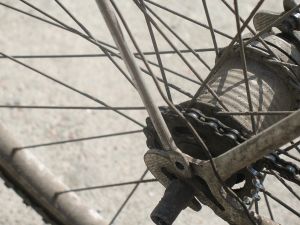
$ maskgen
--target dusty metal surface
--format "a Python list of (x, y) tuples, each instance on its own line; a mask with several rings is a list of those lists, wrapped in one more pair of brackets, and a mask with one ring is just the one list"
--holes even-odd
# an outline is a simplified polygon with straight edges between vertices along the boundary
[(280, 147), (289, 141), (294, 139), (300, 136), (300, 127), (299, 123), (300, 117), (300, 112), (299, 110), (293, 114), (270, 127), (251, 139), (222, 155), (214, 159), (218, 168), (221, 168), (228, 165), (231, 165), (230, 170), (224, 170), (220, 169), (220, 175), (223, 179), (227, 178), (235, 172), (252, 163), (263, 157), (265, 155), (271, 152)]

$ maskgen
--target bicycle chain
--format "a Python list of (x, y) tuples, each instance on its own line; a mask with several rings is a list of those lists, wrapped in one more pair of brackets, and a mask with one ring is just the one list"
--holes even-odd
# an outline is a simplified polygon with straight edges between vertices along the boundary
[(247, 140), (247, 138), (242, 135), (239, 131), (228, 126), (227, 126), (217, 119), (212, 117), (205, 116), (201, 111), (197, 109), (191, 108), (184, 112), (184, 115), (192, 120), (195, 120), (196, 123), (206, 125), (214, 130), (215, 134), (231, 140), (235, 142), (234, 143), (238, 145)]
[(291, 162), (289, 162), (279, 157), (279, 154), (275, 152), (269, 155), (265, 156), (261, 163), (263, 163), (263, 166), (276, 171), (278, 172), (280, 176), (296, 184), (300, 185), (300, 179), (296, 176), (300, 175), (300, 168), (295, 164)]
[[(230, 127), (215, 118), (204, 115), (200, 110), (193, 108), (188, 109), (184, 109), (179, 106), (176, 107), (183, 113), (186, 118), (193, 126), (199, 134), (205, 138), (214, 138), (217, 140), (213, 143), (213, 149), (212, 154), (214, 157), (219, 155), (241, 143), (248, 139), (237, 130)], [(177, 140), (184, 141), (185, 143), (189, 142), (195, 145), (197, 145), (194, 137), (191, 132), (179, 128), (186, 128), (186, 125), (176, 113), (174, 113), (166, 107), (161, 107), (160, 109), (163, 116), (170, 130), (174, 137), (175, 141)], [(149, 117), (146, 119), (147, 127), (143, 130), (147, 138), (147, 146), (150, 148), (156, 148), (161, 149), (162, 147), (160, 143), (159, 144), (159, 139), (151, 122)], [(218, 148), (217, 143), (223, 143), (223, 151), (219, 152), (215, 152), (220, 149)], [(208, 145), (212, 144), (207, 141)]]

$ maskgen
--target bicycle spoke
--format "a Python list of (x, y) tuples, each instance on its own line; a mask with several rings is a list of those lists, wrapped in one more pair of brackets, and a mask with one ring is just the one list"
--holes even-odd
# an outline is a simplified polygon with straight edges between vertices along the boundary
[[(70, 29), (70, 27), (62, 26), (58, 24), (42, 18), (24, 11), (8, 5), (0, 2), (0, 5), (4, 6), (13, 10), (21, 13), (34, 18), (45, 22), (49, 24), (60, 28), (84, 37), (85, 38), (83, 34), (78, 31), (74, 29)], [(75, 55), (35, 55), (37, 56), (31, 55), (19, 55), (21, 56), (16, 55), (13, 57), (18, 58), (49, 58), (58, 58), (63, 57), (61, 58), (76, 57), (101, 57), (108, 56), (105, 54), (77, 54)], [(214, 51), (214, 48), (204, 48), (202, 49), (193, 49), (193, 51), (198, 52), (207, 52)], [(159, 54), (176, 54), (176, 51), (170, 50), (166, 50), (164, 51), (160, 51)], [(104, 45), (112, 48), (116, 50), (118, 49), (114, 46), (98, 40), (94, 40)], [(179, 51), (182, 53), (191, 53), (191, 50), (187, 49), (183, 49)], [(144, 55), (154, 55), (157, 53), (153, 52), (143, 52)], [(135, 57), (140, 55), (138, 53), (134, 53)], [(50, 14), (45, 14), (48, 15)], [(112, 55), (115, 56), (117, 55)]]
[(289, 191), (291, 193), (299, 200), (300, 200), (300, 196), (296, 193), (290, 185), (288, 185), (286, 181), (278, 175), (272, 170), (269, 170), (272, 175), (276, 177), (279, 182), (280, 180), (280, 183), (286, 187)]
[[(300, 152), (300, 148), (299, 147), (300, 143), (300, 139), (299, 141), (295, 143), (296, 142), (292, 141), (291, 142), (292, 145), (290, 145), (294, 147), (291, 147), (296, 149), (299, 154)], [(289, 150), (284, 150), (287, 151)]]
[[(176, 47), (163, 32), (159, 29), (157, 24), (152, 20), (151, 21), (151, 17), (149, 17), (150, 20), (153, 25), (156, 29), (168, 43), (177, 53), (178, 55), (187, 66), (199, 80), (203, 83), (203, 80), (199, 74), (194, 68), (180, 52)], [(226, 107), (215, 92), (206, 84), (205, 85), (210, 93), (212, 94), (224, 109), (226, 109)], [(148, 16), (144, 9), (142, 8), (136, 0), (134, 0), (134, 1), (144, 14), (144, 15)]]
[(294, 156), (287, 152), (283, 150), (279, 150), (281, 149), (277, 150), (279, 153), (284, 155), (296, 161), (300, 162), (300, 158)]
[[(65, 7), (64, 6), (59, 0), (54, 0), (67, 14), (84, 32), (87, 36), (95, 40), (97, 39), (91, 34), (91, 33), (76, 17)], [(123, 75), (134, 88), (135, 86), (133, 82), (129, 76), (127, 74), (113, 58), (110, 54), (110, 53), (106, 51), (103, 47), (99, 45), (100, 50), (104, 53)]]
[[(92, 58), (103, 57), (107, 57), (107, 55), (105, 54), (66, 54), (54, 55), (48, 54), (50, 55), (12, 55), (13, 58), (20, 59), (39, 59), (58, 58)], [(161, 55), (176, 54), (176, 52), (172, 50), (166, 50), (164, 51), (158, 51), (158, 54)], [(214, 49), (212, 48), (204, 48), (202, 49), (194, 49), (194, 50), (196, 53), (201, 52), (207, 52), (214, 51)], [(147, 52), (143, 52), (144, 55), (155, 55), (156, 53), (157, 52), (149, 51)], [(191, 51), (186, 49), (180, 49), (179, 51), (182, 53), (191, 53)], [(137, 53), (132, 53), (137, 57), (140, 55)], [(4, 59), (6, 57), (0, 56), (0, 59)], [(115, 57), (115, 55), (111, 55), (114, 57)], [(297, 66), (299, 65), (294, 65)]]
[(263, 193), (264, 191), (264, 193), (275, 201), (282, 206), (297, 216), (300, 217), (300, 213), (299, 212), (288, 205), (275, 196), (269, 192), (265, 190), (262, 190)]
[(93, 36), (87, 28), (72, 14), (59, 0), (54, 0), (60, 7), (63, 11), (65, 11), (70, 18), (83, 30), (86, 34), (92, 38), (93, 38)]
[[(109, 223), (109, 225), (112, 225), (118, 217), (125, 207), (128, 202), (132, 197), (136, 191), (140, 184), (141, 183), (137, 183), (128, 195), (125, 200), (119, 208), (116, 213), (113, 217)], [(148, 169), (146, 169), (142, 176), (141, 175), (140, 181), (142, 181), (147, 174), (148, 173)]]
[(246, 112), (235, 112), (229, 111), (231, 112), (217, 112), (217, 114), (222, 115), (239, 115), (243, 116), (254, 115), (266, 115), (270, 116), (275, 115), (273, 116), (280, 115), (289, 115), (293, 113), (294, 112), (296, 111), (258, 111), (248, 112), (250, 111)]
[[(270, 55), (274, 57), (278, 60), (279, 60), (278, 56), (272, 51), (267, 43), (260, 37), (258, 38), (262, 45), (266, 48)], [(221, 0), (224, 5), (235, 15), (236, 13), (234, 9), (225, 1), (227, 0)], [(256, 31), (252, 29), (249, 25), (248, 23), (247, 28), (253, 35), (256, 35)], [(246, 20), (244, 20), (240, 17), (239, 18), (240, 20), (244, 25), (245, 21)], [(280, 64), (280, 61), (279, 62)]]
[(66, 29), (64, 27), (56, 23), (54, 23), (50, 21), (40, 17), (24, 11), (20, 9), (14, 7), (1, 2), (0, 1), (0, 5), (2, 5), (2, 6), (10, 9), (20, 13), (41, 21), (54, 26), (58, 27), (62, 29)]
[[(188, 97), (192, 97), (192, 94), (187, 91), (183, 90), (179, 87), (171, 83), (168, 83), (167, 86), (171, 88)], [(147, 69), (143, 69), (145, 68), (140, 67), (141, 71), (145, 73), (147, 75), (155, 79), (159, 82), (164, 83), (164, 80), (154, 75), (153, 73), (149, 72), (149, 68)], [(153, 64), (148, 61), (147, 60), (147, 64)], [(182, 76), (180, 77), (184, 77), (186, 76)], [(174, 73), (175, 75), (177, 74), (175, 73)]]
[[(80, 36), (93, 44), (104, 49), (112, 56), (114, 56), (120, 59), (122, 59), (118, 52), (117, 54), (106, 47), (109, 47), (113, 49), (116, 50), (117, 48), (111, 45), (101, 41), (93, 39), (86, 35), (72, 28), (68, 27), (60, 26), (56, 26), (58, 27), (65, 30)], [(189, 97), (193, 96), (188, 92), (184, 91), (175, 85), (173, 84), (168, 84), (169, 87)], [(128, 75), (125, 76), (125, 72), (116, 64), (115, 63), (114, 59), (112, 62), (117, 66), (120, 71), (130, 83), (133, 85), (132, 81), (131, 80), (128, 76)], [(170, 72), (175, 75), (179, 76), (187, 80), (188, 80), (195, 82), (190, 79), (185, 77), (186, 76), (180, 75), (169, 69), (165, 68), (164, 69), (169, 72)], [(142, 68), (140, 69), (146, 74), (151, 76), (148, 71)], [(141, 60), (142, 60), (139, 53), (136, 53), (136, 57)], [(156, 64), (149, 61), (152, 65), (158, 66), (160, 66)], [(159, 82), (163, 82), (163, 80), (159, 78), (158, 77)], [(188, 53), (188, 50), (184, 50), (183, 49), (184, 53)], [(0, 57), (0, 58), (4, 58), (6, 57), (1, 56)], [(203, 50), (199, 50), (200, 52)], [(106, 54), (103, 55), (107, 56)]]
[[(154, 2), (150, 0), (143, 0), (148, 3), (149, 3), (166, 11), (179, 17), (191, 22), (207, 29), (209, 29), (209, 26), (186, 16), (177, 12), (166, 7)], [(229, 39), (232, 39), (233, 37), (218, 30), (214, 29), (214, 32), (220, 35)]]
[(48, 106), (26, 105), (0, 105), (0, 108), (9, 109), (44, 109), (63, 110), (113, 110), (111, 109), (118, 110), (145, 110), (145, 107), (99, 107), (81, 106)]
[[(145, 66), (146, 66), (147, 70), (142, 69), (142, 71), (146, 72), (148, 74), (152, 77), (156, 87), (158, 89), (159, 93), (165, 102), (171, 107), (174, 105), (168, 100), (168, 99), (163, 92), (160, 86), (158, 81), (161, 79), (156, 76), (155, 76), (148, 62), (148, 61), (142, 53), (142, 52), (135, 39), (127, 23), (119, 9), (113, 0), (111, 0), (111, 3), (113, 7), (121, 21), (134, 46), (137, 51), (140, 55)], [(148, 15), (146, 14), (145, 14), (146, 16)]]
[(263, 191), (264, 198), (268, 211), (271, 221), (272, 220), (275, 222), (273, 214), (270, 203), (269, 202), (268, 197)]
[[(77, 23), (88, 36), (94, 40), (96, 40), (92, 34), (88, 31), (86, 27), (81, 23), (72, 15), (70, 11), (65, 8), (59, 0), (55, 0), (70, 17)], [(158, 78), (159, 81), (164, 83), (166, 87), (168, 95), (170, 92), (169, 87), (171, 87), (171, 86), (175, 89), (184, 94), (186, 94), (188, 93), (183, 91), (175, 85), (168, 83), (165, 77), (163, 75), (163, 79)], [(100, 48), (109, 58), (121, 71), (128, 81), (134, 86), (134, 85), (130, 78), (129, 77), (119, 66), (107, 52), (106, 49), (105, 49), (100, 46), (99, 46)], [(141, 70), (146, 73), (148, 72), (143, 69)], [(191, 95), (186, 95), (189, 96)], [(140, 53), (139, 55), (141, 55)], [(161, 66), (162, 68), (162, 65)], [(148, 70), (149, 72), (149, 69)]]
[[(211, 70), (210, 66), (200, 57), (200, 55), (195, 52), (193, 48), (190, 47), (188, 43), (181, 38), (164, 20), (149, 7), (147, 5), (143, 5), (145, 6), (144, 9), (146, 15), (147, 13), (147, 16), (144, 16), (152, 23), (154, 23), (154, 21), (147, 12), (147, 9), (167, 30), (169, 30), (185, 47), (208, 69), (209, 70)], [(156, 30), (157, 29), (161, 30), (158, 32), (162, 33), (163, 31), (158, 27), (160, 26), (156, 26)], [(164, 37), (166, 37), (165, 34)]]
[(219, 54), (218, 47), (215, 35), (213, 26), (211, 20), (209, 12), (207, 5), (206, 0), (202, 0), (203, 5), (205, 12), (208, 24), (209, 24), (209, 28), (211, 35), (213, 43), (215, 50), (216, 56), (220, 55)]
[(99, 189), (109, 188), (116, 187), (124, 186), (136, 184), (142, 184), (156, 182), (159, 180), (155, 179), (146, 179), (144, 180), (140, 180), (127, 182), (112, 184), (104, 185), (92, 186), (81, 188), (70, 189), (70, 190), (62, 192), (57, 193), (57, 196), (65, 193), (74, 192), (78, 192), (94, 190)]
[[(159, 85), (157, 79), (153, 74), (150, 67), (149, 66), (147, 61), (143, 55), (142, 55), (141, 51), (134, 38), (129, 28), (120, 11), (116, 5), (113, 0), (111, 0), (113, 7), (117, 13), (122, 22), (123, 25), (131, 39), (136, 49), (142, 56), (143, 60), (151, 75), (160, 94), (169, 107), (180, 116), (180, 118), (184, 121), (195, 136), (197, 140), (197, 141), (205, 150), (208, 155), (213, 168), (216, 175), (218, 176), (218, 173), (212, 159), (212, 156), (209, 150), (202, 139), (197, 133), (193, 127), (190, 123), (174, 105), (166, 98)], [(222, 182), (221, 180), (220, 178), (220, 182)], [(147, 16), (146, 12), (145, 15)]]
[[(192, 106), (195, 102), (204, 89), (205, 88), (207, 88), (207, 85), (211, 78), (213, 77), (224, 62), (226, 60), (234, 46), (235, 43), (238, 39), (238, 34), (236, 34), (236, 35), (228, 46), (224, 51), (221, 56), (204, 81), (200, 87), (194, 95), (191, 101), (190, 107), (191, 106)], [(243, 32), (261, 6), (264, 2), (266, 0), (260, 0), (251, 12), (247, 19), (246, 19), (244, 23), (240, 29), (240, 32)]]
[[(202, 84), (199, 81), (192, 79), (173, 70), (166, 67), (163, 67), (164, 71), (170, 72), (169, 73), (182, 78), (189, 81), (199, 85)], [(148, 59), (148, 63), (154, 66), (159, 67), (160, 67), (159, 65), (149, 60)], [(140, 59), (142, 58), (138, 57), (136, 58)]]
[(40, 13), (54, 21), (59, 24), (65, 27), (69, 27), (67, 26), (61, 21), (52, 16), (39, 8), (30, 3), (25, 0), (18, 0), (20, 1), (26, 5)]
[[(74, 33), (78, 33), (78, 31), (70, 27), (61, 21), (54, 17), (37, 7), (30, 3), (25, 0), (18, 0), (37, 11), (43, 15), (47, 17), (64, 27), (68, 29), (66, 30), (73, 31)], [(113, 58), (107, 50), (101, 45), (97, 45), (101, 50), (110, 60), (116, 67), (131, 85), (134, 87), (134, 84), (127, 74), (118, 64)], [(96, 40), (86, 28), (66, 9), (60, 2), (55, 0), (60, 7), (75, 21), (86, 34), (88, 37), (94, 40)]]
[[(50, 21), (40, 17), (26, 12), (22, 10), (8, 5), (0, 2), (0, 6), (1, 5), (8, 8), (12, 10), (28, 16), (41, 21), (46, 22), (46, 23), (54, 26), (64, 30), (80, 36), (85, 39), (98, 46), (100, 44), (107, 47), (117, 50), (118, 49), (114, 46), (104, 42), (97, 40), (92, 39), (86, 35), (73, 28), (72, 28), (61, 22), (59, 22), (63, 24), (64, 25), (60, 25), (56, 23), (54, 23)], [(51, 19), (54, 18), (54, 21), (58, 21), (58, 20), (43, 11), (40, 10), (42, 9), (39, 9), (43, 15)], [(112, 54), (116, 54), (113, 56), (118, 56), (117, 53), (115, 53), (106, 48), (106, 50)]]
[(7, 55), (2, 52), (0, 52), (0, 55), (2, 55), (6, 57), (8, 59), (24, 67), (29, 69), (46, 78), (53, 81), (54, 82), (83, 96), (89, 99), (94, 101), (99, 104), (109, 108), (111, 108), (111, 110), (117, 113), (123, 117), (138, 125), (142, 127), (144, 127), (144, 125), (127, 115), (117, 110), (115, 110), (110, 106), (104, 102), (90, 95), (63, 82), (41, 71), (32, 67), (29, 65), (22, 62)]
[(299, 153), (298, 149), (299, 150), (298, 144), (299, 146), (300, 144), (300, 140), (299, 140), (295, 142), (293, 141), (291, 141), (291, 145), (287, 147), (286, 147), (283, 149), (282, 150), (286, 152), (291, 151), (289, 150), (296, 149)]
[(91, 140), (106, 138), (125, 135), (141, 133), (144, 131), (142, 130), (134, 130), (136, 131), (131, 131), (115, 133), (102, 135), (86, 137), (82, 138), (72, 139), (61, 141), (51, 142), (38, 144), (25, 146), (21, 147), (15, 147), (14, 150), (19, 150), (36, 148), (50, 146), (65, 144), (77, 142), (79, 142)]
[[(30, 13), (25, 12), (25, 11), (11, 6), (0, 2), (0, 6), (1, 5), (12, 10), (16, 12), (18, 12), (25, 15), (38, 20), (46, 23), (51, 25), (69, 32), (80, 36), (84, 38), (84, 39), (88, 39), (88, 36), (85, 35), (77, 30), (74, 29), (67, 26), (63, 26), (45, 19), (38, 16), (34, 15)], [(94, 42), (93, 42), (90, 40), (88, 41), (92, 42), (94, 45), (96, 41), (96, 43), (100, 43), (105, 46), (115, 49), (117, 49), (117, 48), (111, 45), (104, 42), (102, 42), (98, 40), (94, 40)], [(46, 16), (45, 13), (44, 15)], [(2, 56), (1, 58), (3, 58)]]
[(258, 199), (255, 199), (254, 201), (255, 209), (255, 213), (259, 215), (259, 210)]
[[(151, 38), (152, 44), (156, 54), (156, 58), (158, 62), (161, 74), (163, 78), (167, 95), (169, 100), (172, 102), (173, 102), (170, 90), (167, 84), (168, 83), (164, 68), (163, 67), (162, 59), (161, 58), (158, 52), (159, 52), (158, 45), (156, 41), (156, 39), (153, 31), (152, 26), (149, 20), (148, 16), (145, 16), (145, 18), (149, 33)], [(145, 8), (143, 0), (141, 0), (141, 1), (143, 5), (145, 10)], [(146, 9), (145, 12), (147, 12)]]
[[(30, 56), (24, 55), (26, 56), (15, 56), (15, 58), (57, 58), (78, 57), (102, 57), (106, 56), (107, 58), (107, 54), (90, 54), (88, 55), (64, 55), (60, 56), (56, 55), (44, 56), (45, 55)], [(112, 48), (117, 50), (117, 48), (109, 44), (97, 40), (91, 41), (88, 37), (74, 29), (71, 29), (69, 26), (68, 28), (46, 20), (46, 22), (50, 24), (78, 35), (86, 39), (99, 47), (99, 43)], [(44, 19), (31, 14), (29, 14), (19, 9), (13, 8), (15, 7), (7, 6), (6, 4), (0, 3), (0, 4), (8, 7), (14, 10), (37, 19), (40, 20), (44, 21)], [(206, 48), (204, 49), (196, 49), (193, 51), (198, 52), (212, 51), (215, 49), (210, 48)], [(161, 54), (174, 54), (177, 52), (175, 51), (170, 50), (168, 51), (163, 51), (159, 53)], [(108, 52), (112, 54), (112, 56), (116, 56), (120, 59), (120, 56), (106, 49)], [(180, 50), (182, 54), (183, 53), (189, 53), (192, 51), (188, 50)], [(146, 52), (143, 54), (147, 55), (151, 55), (156, 53), (154, 52)], [(140, 58), (138, 53), (135, 53), (135, 55), (139, 60)], [(128, 79), (129, 81), (128, 76), (124, 76)]]
[[(244, 79), (246, 88), (248, 102), (249, 108), (250, 111), (253, 112), (253, 107), (251, 94), (250, 89), (248, 73), (246, 58), (244, 44), (242, 37), (240, 22), (239, 18), (240, 18), (239, 14), (238, 1), (236, 0), (234, 0), (234, 4), (235, 10), (236, 20), (238, 36), (240, 48), (240, 55), (242, 62)], [(255, 123), (255, 119), (253, 115), (251, 115), (252, 130), (254, 134), (255, 133), (257, 132), (256, 124)]]
[[(175, 85), (170, 83), (165, 83), (166, 86), (167, 84), (167, 86), (172, 88), (177, 91), (189, 97), (192, 95), (186, 91), (185, 91), (181, 89)], [(142, 68), (140, 68), (144, 73), (150, 76), (152, 75), (149, 72), (149, 68), (148, 71)], [(164, 80), (157, 77), (158, 81), (164, 83)], [(96, 40), (93, 36), (89, 35), (88, 35), (92, 40)], [(119, 59), (122, 59), (120, 55), (119, 54), (115, 54), (113, 55), (118, 56)], [(126, 73), (126, 78), (131, 81), (131, 80), (127, 74)], [(137, 55), (141, 56), (141, 53), (137, 53)], [(104, 47), (100, 45), (99, 46), (101, 49)], [(108, 50), (105, 48), (102, 50), (106, 51)], [(111, 59), (114, 64), (115, 64), (115, 61)], [(118, 49), (116, 48), (114, 47), (114, 49)], [(132, 81), (131, 83), (133, 84)], [(108, 55), (109, 57), (109, 54)]]
[[(135, 0), (134, 1), (144, 14), (156, 29), (169, 44), (175, 51), (177, 54), (183, 61), (191, 70), (197, 77), (200, 81), (201, 80), (200, 76), (196, 71), (185, 58), (179, 50), (166, 35), (160, 28), (157, 24), (149, 15), (145, 9), (141, 7), (140, 3)], [(191, 51), (205, 66), (206, 68), (210, 70), (210, 68), (207, 64), (207, 63), (203, 61), (203, 60), (183, 39), (179, 37), (179, 35), (174, 32), (169, 26), (148, 7), (145, 7), (151, 12), (173, 35)]]
[[(112, 53), (111, 50), (108, 54), (106, 51), (108, 51), (109, 50), (105, 47), (99, 44), (97, 40), (96, 40), (91, 36), (85, 36), (75, 30), (75, 31), (73, 32), (85, 38), (95, 44), (105, 53), (107, 53), (107, 55), (111, 60), (119, 69), (124, 76), (125, 74), (126, 79), (133, 85), (130, 78), (129, 77), (118, 65), (112, 58), (109, 53)], [(68, 27), (67, 25), (58, 20), (52, 16), (31, 4), (24, 0), (19, 0), (23, 2), (34, 9), (38, 10), (41, 13), (51, 19), (61, 24), (62, 26), (70, 28), (69, 29), (70, 30), (74, 30), (74, 29)], [(185, 96), (191, 97), (191, 94), (188, 93), (182, 90), (175, 85), (171, 84), (168, 84), (168, 85), (181, 93), (187, 95)], [(114, 53), (118, 58), (120, 58), (122, 57), (118, 54)], [(142, 69), (142, 71), (148, 73), (146, 74), (150, 75), (146, 70)], [(163, 82), (163, 80), (158, 78), (157, 79), (161, 82)], [(140, 52), (139, 54), (141, 54)]]

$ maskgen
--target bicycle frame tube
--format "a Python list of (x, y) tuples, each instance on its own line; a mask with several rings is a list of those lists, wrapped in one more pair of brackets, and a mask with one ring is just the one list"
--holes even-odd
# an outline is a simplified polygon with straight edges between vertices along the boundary
[(279, 148), (290, 141), (300, 136), (300, 109), (291, 115), (275, 124), (254, 137), (223, 154), (214, 159), (215, 164), (222, 179), (225, 180), (233, 174), (237, 172), (246, 166), (251, 164), (255, 162), (261, 158)]
[(170, 132), (161, 114), (157, 105), (156, 105), (149, 89), (146, 85), (145, 80), (140, 69), (137, 64), (123, 36), (121, 29), (119, 25), (112, 6), (109, 0), (96, 0), (96, 1), (108, 27), (117, 46), (132, 78), (136, 88), (147, 110), (149, 115), (163, 146), (165, 150), (179, 151), (175, 144)]

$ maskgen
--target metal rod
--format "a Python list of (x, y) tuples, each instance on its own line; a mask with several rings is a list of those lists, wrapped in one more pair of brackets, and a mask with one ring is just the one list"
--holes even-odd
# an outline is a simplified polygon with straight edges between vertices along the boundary
[[(165, 85), (166, 92), (169, 100), (172, 102), (173, 102), (172, 95), (170, 91), (170, 89), (167, 84), (168, 82), (168, 80), (165, 71), (163, 67), (163, 62), (161, 57), (159, 53), (159, 50), (158, 45), (156, 40), (156, 36), (153, 31), (151, 22), (149, 20), (148, 16), (144, 15), (146, 21), (150, 37), (151, 37), (152, 44), (154, 49), (157, 61), (160, 69), (161, 75), (164, 81)], [(142, 0), (141, 3), (145, 10), (146, 12), (146, 9)]]
[[(245, 50), (244, 43), (242, 37), (242, 35), (240, 23), (239, 17), (240, 19), (239, 12), (238, 1), (236, 0), (234, 0), (235, 13), (236, 19), (237, 30), (240, 47), (240, 54), (242, 67), (243, 71), (244, 79), (246, 90), (248, 103), (249, 111), (253, 112), (253, 106), (251, 93), (249, 81), (248, 68), (247, 63)], [(251, 118), (252, 130), (255, 135), (257, 131), (256, 125), (256, 122), (254, 117), (255, 116), (251, 115)]]
[(35, 156), (28, 151), (15, 151), (14, 148), (19, 145), (4, 128), (0, 124), (0, 162), (1, 172), (6, 175), (9, 179), (18, 189), (27, 199), (36, 204), (36, 206), (46, 210), (48, 216), (49, 216), (58, 224), (87, 225), (102, 225), (106, 224), (101, 217), (96, 211), (89, 208), (83, 204), (75, 193), (66, 193), (65, 195), (55, 198), (56, 193), (69, 190), (71, 189), (64, 184), (46, 168), (44, 164), (37, 160)]
[(81, 192), (85, 191), (96, 190), (108, 188), (124, 186), (136, 184), (144, 184), (148, 183), (157, 182), (158, 180), (154, 178), (150, 179), (139, 180), (131, 181), (118, 183), (110, 184), (103, 185), (91, 186), (80, 188), (73, 188), (69, 190), (62, 192), (56, 194), (59, 195), (72, 192)]
[(206, 16), (209, 27), (209, 28), (211, 35), (213, 44), (215, 49), (216, 57), (219, 55), (218, 45), (216, 39), (215, 33), (214, 30), (210, 16), (209, 10), (207, 6), (206, 0), (202, 0), (203, 6), (203, 7), (205, 11)]
[[(178, 49), (174, 44), (167, 36), (159, 27), (157, 23), (147, 14), (143, 8), (142, 9), (138, 3), (137, 5), (145, 15), (146, 17), (147, 15), (149, 19), (153, 25), (156, 29), (166, 41), (172, 48), (172, 49), (176, 51), (178, 55), (184, 63), (192, 72), (201, 82), (201, 83), (205, 83), (204, 82), (200, 75), (195, 68), (187, 59)], [(204, 84), (207, 89), (220, 104), (224, 109), (228, 111), (226, 107), (222, 101), (212, 88), (206, 83), (207, 84)], [(135, 0), (134, 0), (135, 2), (137, 1)], [(188, 47), (187, 45), (186, 47)]]
[(14, 57), (9, 56), (2, 52), (0, 52), (0, 55), (4, 56), (8, 59), (32, 71), (33, 71), (41, 76), (42, 76), (66, 88), (85, 97), (86, 98), (91, 100), (101, 105), (106, 107), (111, 108), (111, 110), (115, 112), (121, 116), (127, 119), (143, 128), (145, 127), (144, 125), (133, 118), (117, 110), (115, 110), (110, 106), (106, 103), (99, 99), (89, 94), (70, 85), (60, 80), (53, 77), (53, 76), (43, 72), (33, 67), (28, 64), (22, 62), (18, 60), (13, 58)]
[(134, 57), (129, 48), (124, 38), (111, 4), (109, 0), (96, 0), (97, 3), (102, 14), (115, 42), (119, 49), (123, 59), (134, 81), (139, 94), (147, 110), (165, 150), (171, 150), (178, 151), (174, 141), (160, 112), (158, 107), (155, 102), (148, 87), (146, 85), (144, 78), (141, 73), (141, 71), (135, 61)]
[[(186, 47), (188, 51), (189, 51), (209, 70), (211, 70), (210, 66), (207, 63), (199, 54), (197, 54), (195, 50), (185, 41), (184, 40), (178, 33), (174, 31), (174, 29), (170, 26), (156, 13), (149, 7), (146, 4), (144, 8), (145, 9), (144, 12), (146, 12), (146, 8), (165, 28), (171, 33)], [(152, 23), (154, 22), (153, 19), (151, 19), (150, 15), (147, 15), (148, 20)], [(157, 26), (156, 28), (158, 29), (159, 27)]]
[[(107, 55), (103, 53), (102, 54), (92, 53), (89, 53), (85, 54), (43, 54), (35, 55), (31, 54), (29, 55), (25, 54), (17, 55), (13, 55), (11, 56), (15, 58), (36, 59), (34, 58), (40, 59), (59, 58), (90, 58), (107, 57)], [(200, 52), (210, 52), (214, 51), (214, 48), (198, 48), (192, 50), (196, 52), (196, 53)], [(162, 50), (158, 52), (159, 55), (163, 55), (176, 54), (176, 51), (172, 50)], [(181, 53), (192, 54), (192, 51), (188, 49), (181, 49), (179, 50)], [(156, 51), (147, 51), (142, 53), (145, 55), (156, 55)], [(298, 65), (289, 64), (285, 63), (287, 65), (295, 67), (298, 67)], [(132, 54), (136, 55), (134, 56), (141, 56), (136, 52)], [(5, 57), (1, 56), (0, 55), (0, 59), (5, 59)], [(220, 51), (222, 48), (217, 49)], [(111, 56), (115, 57), (115, 54)], [(282, 62), (277, 62), (280, 63)]]
[[(144, 0), (148, 3), (154, 6), (162, 9), (168, 12), (181, 18), (190, 22), (198, 25), (207, 29), (209, 29), (209, 26), (193, 19), (185, 15), (170, 9), (171, 8), (168, 8), (155, 2), (148, 0)], [(214, 32), (220, 35), (229, 39), (233, 39), (233, 37), (218, 30), (214, 29)]]
[[(207, 88), (207, 84), (216, 73), (218, 70), (228, 58), (230, 53), (233, 48), (235, 43), (238, 39), (238, 33), (232, 40), (229, 45), (225, 49), (213, 68), (212, 69), (207, 76), (200, 87), (197, 91), (193, 97), (191, 101), (191, 107), (195, 102), (196, 100), (205, 88)], [(242, 32), (243, 32), (257, 12), (262, 4), (263, 4), (265, 0), (260, 0), (243, 24), (240, 30)]]
[(300, 136), (300, 109), (294, 113), (265, 130), (259, 134), (238, 146), (214, 159), (214, 162), (219, 173), (221, 178), (224, 180), (231, 176), (233, 174), (251, 164), (285, 144), (294, 139)]
[(243, 112), (235, 112), (229, 111), (231, 112), (217, 112), (218, 115), (239, 115), (243, 116), (254, 115), (269, 115), (267, 116), (272, 115), (287, 115), (291, 114), (296, 111), (261, 111), (249, 112), (251, 111)]

